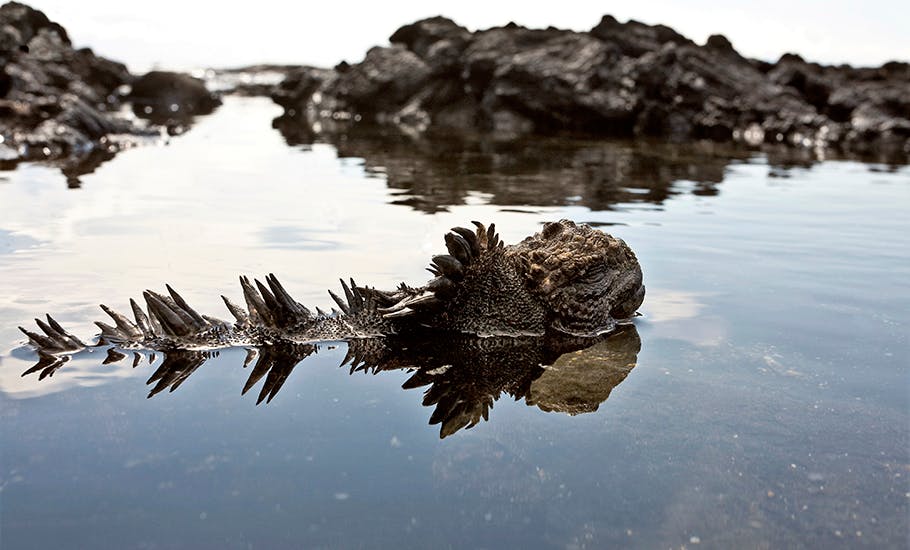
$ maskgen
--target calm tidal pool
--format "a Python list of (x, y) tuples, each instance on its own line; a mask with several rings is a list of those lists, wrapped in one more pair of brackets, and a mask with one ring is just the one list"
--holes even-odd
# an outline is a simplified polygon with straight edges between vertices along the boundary
[[(497, 548), (697, 548), (905, 548), (910, 530), (910, 168), (843, 161), (810, 162), (714, 149), (548, 139), (510, 143), (413, 142), (356, 135), (322, 144), (270, 126), (280, 109), (264, 99), (229, 97), (222, 108), (170, 143), (130, 149), (82, 175), (32, 163), (0, 171), (0, 546), (6, 548)], [(344, 343), (327, 344), (285, 373), (268, 403), (256, 404), (267, 378), (240, 395), (252, 376), (241, 349), (223, 352), (148, 399), (162, 357), (102, 365), (103, 354), (81, 353), (49, 376), (22, 375), (37, 359), (16, 327), (48, 311), (80, 337), (95, 334), (100, 302), (125, 310), (129, 298), (170, 282), (200, 311), (227, 317), (219, 295), (241, 296), (235, 276), (275, 273), (300, 302), (327, 307), (340, 275), (381, 288), (426, 280), (424, 268), (450, 226), (493, 221), (508, 244), (560, 217), (590, 223), (627, 241), (642, 263), (648, 293), (634, 328), (601, 347), (566, 355), (517, 386), (461, 382), (456, 391), (491, 395), (488, 419), (467, 430), (429, 424), (438, 408), (404, 369), (350, 373)], [(608, 388), (587, 396), (572, 415), (553, 410), (548, 378), (578, 367), (578, 379), (612, 360), (622, 368), (584, 385)]]

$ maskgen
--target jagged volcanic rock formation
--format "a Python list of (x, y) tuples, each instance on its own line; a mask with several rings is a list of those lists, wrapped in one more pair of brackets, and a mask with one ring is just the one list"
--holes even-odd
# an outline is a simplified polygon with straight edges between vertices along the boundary
[[(651, 137), (679, 142), (692, 140), (737, 141), (750, 145), (781, 144), (805, 148), (833, 148), (850, 155), (876, 154), (877, 160), (904, 163), (910, 155), (910, 64), (892, 61), (874, 69), (818, 65), (789, 53), (773, 64), (742, 57), (722, 35), (713, 35), (701, 46), (666, 26), (626, 22), (605, 15), (588, 33), (554, 29), (528, 29), (515, 24), (474, 32), (440, 16), (401, 27), (390, 38), (391, 46), (371, 48), (359, 64), (341, 63), (332, 69), (302, 67), (291, 71), (269, 94), (286, 112), (276, 124), (283, 132), (311, 138), (316, 134), (347, 133), (351, 124), (380, 123), (416, 135), (454, 131), (503, 135), (569, 132), (600, 136)], [(74, 49), (65, 29), (36, 10), (14, 1), (0, 6), (0, 162), (27, 159), (76, 159), (89, 166), (97, 165), (99, 152), (108, 156), (132, 136), (158, 133), (157, 124), (174, 132), (186, 127), (195, 115), (211, 112), (219, 103), (202, 82), (187, 75), (155, 71), (137, 79), (121, 64), (95, 55), (89, 48)], [(117, 115), (122, 102), (129, 102), (146, 123)]]
[(395, 125), (411, 133), (439, 130), (493, 131), (508, 134), (567, 131), (616, 136), (650, 136), (679, 141), (697, 139), (744, 142), (753, 145), (782, 142), (801, 147), (836, 147), (852, 154), (886, 150), (905, 157), (910, 151), (910, 64), (895, 62), (867, 69), (817, 65), (788, 53), (775, 64), (743, 58), (723, 35), (713, 35), (701, 46), (664, 25), (650, 26), (634, 21), (621, 23), (609, 15), (588, 32), (526, 28), (513, 24), (472, 33), (448, 19), (439, 16), (401, 27), (390, 38), (391, 46), (371, 48), (359, 64), (340, 63), (334, 70), (302, 68), (290, 75), (271, 95), (298, 123), (327, 130), (354, 120)]
[(3, 66), (0, 72), (0, 129), (5, 147), (3, 155), (7, 161), (13, 158), (40, 159), (86, 155), (110, 134), (138, 133), (138, 128), (130, 122), (113, 114), (119, 105), (114, 91), (119, 87), (130, 82), (131, 76), (124, 65), (95, 55), (90, 49), (74, 49), (64, 28), (50, 20), (41, 12), (19, 3), (10, 2), (0, 7), (0, 60)]
[[(143, 108), (138, 114), (142, 116), (165, 112), (167, 117), (151, 120), (153, 124), (169, 125), (174, 115), (183, 115), (181, 123), (185, 124), (188, 116), (210, 112), (218, 103), (218, 99), (208, 92), (200, 80), (177, 73), (156, 72), (137, 78), (130, 74), (125, 65), (96, 55), (89, 48), (75, 49), (65, 29), (57, 23), (50, 21), (44, 13), (17, 2), (9, 2), (0, 7), (0, 135), (0, 161), (65, 159), (70, 162), (81, 160), (90, 165), (96, 162), (91, 155), (110, 154), (137, 135), (158, 135), (158, 129), (118, 114), (124, 100), (132, 101)], [(122, 97), (131, 87), (132, 91), (128, 98)]]

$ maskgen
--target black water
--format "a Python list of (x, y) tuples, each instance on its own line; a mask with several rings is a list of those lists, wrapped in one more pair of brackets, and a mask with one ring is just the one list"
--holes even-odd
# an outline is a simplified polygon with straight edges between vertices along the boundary
[[(512, 142), (436, 140), (351, 135), (312, 145), (310, 133), (270, 128), (279, 109), (266, 100), (229, 98), (224, 107), (166, 145), (141, 147), (79, 167), (21, 165), (0, 173), (0, 544), (4, 548), (207, 548), (538, 547), (542, 548), (665, 547), (907, 547), (910, 524), (910, 390), (908, 375), (910, 169), (899, 167), (743, 152), (721, 147), (541, 139)], [(226, 317), (219, 294), (240, 297), (235, 275), (276, 273), (303, 303), (326, 306), (339, 275), (381, 287), (426, 280), (424, 268), (448, 228), (475, 220), (494, 221), (506, 242), (513, 242), (562, 217), (597, 225), (629, 242), (642, 263), (649, 292), (633, 331), (555, 361), (537, 349), (459, 356), (431, 355), (440, 368), (423, 378), (393, 362), (383, 369), (338, 368), (348, 350), (343, 343), (327, 344), (301, 362), (252, 377), (243, 350), (224, 351), (149, 398), (161, 377), (162, 357), (102, 365), (103, 353), (81, 354), (41, 380), (38, 372), (22, 377), (36, 359), (15, 327), (47, 311), (82, 337), (93, 334), (99, 301), (122, 308), (143, 289), (173, 284), (200, 310)], [(470, 414), (446, 423), (460, 402)]]

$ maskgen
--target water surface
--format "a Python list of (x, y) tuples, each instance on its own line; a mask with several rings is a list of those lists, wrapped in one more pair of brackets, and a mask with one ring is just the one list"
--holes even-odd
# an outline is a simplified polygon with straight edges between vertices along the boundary
[[(906, 547), (910, 525), (910, 389), (908, 385), (910, 170), (904, 167), (786, 158), (713, 148), (539, 139), (514, 142), (437, 140), (352, 135), (320, 143), (311, 134), (269, 123), (281, 110), (263, 98), (228, 98), (223, 108), (165, 144), (139, 147), (66, 174), (54, 167), (26, 163), (0, 173), (0, 542), (4, 548), (493, 547), (574, 548), (631, 547)], [(473, 220), (494, 221), (506, 243), (516, 241), (561, 217), (594, 224), (628, 241), (642, 263), (648, 291), (632, 342), (562, 356), (558, 365), (582, 365), (587, 376), (626, 349), (626, 366), (580, 414), (550, 411), (541, 375), (526, 384), (455, 387), (460, 392), (505, 392), (477, 425), (442, 437), (423, 392), (406, 369), (362, 372), (339, 367), (347, 351), (343, 342), (326, 345), (290, 370), (269, 403), (256, 404), (266, 377), (241, 397), (251, 375), (242, 350), (226, 351), (198, 367), (175, 388), (147, 397), (162, 361), (102, 365), (103, 354), (81, 354), (47, 377), (20, 375), (36, 362), (16, 327), (47, 311), (80, 336), (94, 335), (99, 301), (122, 309), (144, 289), (171, 283), (200, 311), (226, 316), (219, 295), (240, 298), (236, 276), (276, 273), (299, 301), (325, 307), (340, 275), (380, 287), (425, 280), (428, 258), (443, 250), (443, 232)]]

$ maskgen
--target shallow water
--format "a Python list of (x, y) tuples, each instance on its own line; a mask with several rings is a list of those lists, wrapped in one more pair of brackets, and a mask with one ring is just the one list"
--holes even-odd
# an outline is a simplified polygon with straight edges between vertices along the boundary
[[(280, 109), (264, 99), (229, 98), (222, 108), (167, 144), (130, 149), (82, 176), (33, 163), (0, 173), (0, 500), (0, 542), (4, 548), (535, 547), (546, 548), (659, 547), (906, 547), (910, 525), (910, 388), (908, 384), (910, 169), (840, 161), (802, 163), (717, 149), (556, 140), (430, 144), (362, 136), (308, 145), (311, 136), (271, 129)], [(148, 380), (162, 363), (100, 365), (103, 354), (80, 354), (47, 378), (20, 375), (36, 361), (16, 327), (47, 311), (79, 336), (94, 335), (99, 301), (124, 309), (129, 297), (170, 282), (200, 311), (226, 316), (219, 294), (240, 297), (235, 275), (276, 273), (300, 302), (326, 307), (339, 275), (381, 287), (424, 280), (429, 255), (441, 252), (444, 231), (475, 219), (495, 222), (505, 242), (513, 242), (562, 217), (595, 224), (627, 241), (641, 259), (648, 291), (632, 340), (561, 357), (556, 363), (581, 365), (579, 380), (622, 354), (625, 370), (603, 374), (606, 390), (585, 401), (586, 412), (574, 416), (549, 409), (544, 375), (523, 392), (510, 387), (478, 425), (441, 438), (433, 407), (422, 404), (427, 387), (411, 387), (407, 370), (349, 373), (343, 342), (324, 346), (291, 371), (269, 403), (255, 404), (265, 381), (240, 396), (250, 374), (241, 349), (224, 352), (193, 371), (177, 388), (148, 398)]]

